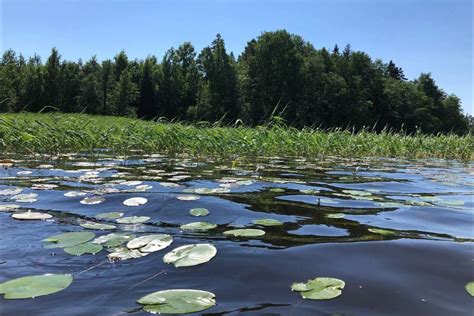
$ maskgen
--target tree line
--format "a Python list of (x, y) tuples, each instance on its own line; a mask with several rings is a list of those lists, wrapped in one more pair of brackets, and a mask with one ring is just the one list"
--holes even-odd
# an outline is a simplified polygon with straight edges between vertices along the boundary
[(416, 80), (407, 80), (402, 69), (392, 61), (386, 63), (378, 59), (373, 60), (364, 52), (352, 50), (349, 44), (341, 51), (337, 45), (331, 50), (324, 48), (318, 49), (298, 35), (291, 34), (284, 30), (264, 33), (248, 42), (243, 52), (237, 58), (226, 50), (223, 38), (218, 34), (211, 44), (198, 54), (191, 43), (186, 42), (177, 48), (169, 49), (160, 62), (154, 55), (142, 60), (130, 60), (123, 50), (113, 58), (100, 61), (94, 56), (85, 62), (62, 60), (58, 50), (54, 48), (44, 64), (38, 54), (27, 59), (11, 50), (4, 51), (0, 64), (0, 112), (37, 111), (58, 110), (64, 112), (81, 112), (93, 114), (131, 116), (147, 119), (165, 118), (193, 122), (202, 121), (232, 123), (239, 119), (246, 124), (254, 126), (264, 123), (272, 116), (279, 116), (294, 127), (343, 128), (368, 128), (379, 131), (385, 128), (412, 133), (418, 131), (426, 133), (466, 133), (473, 118), (463, 115), (460, 99), (454, 95), (447, 95), (435, 82), (430, 73), (422, 73)]

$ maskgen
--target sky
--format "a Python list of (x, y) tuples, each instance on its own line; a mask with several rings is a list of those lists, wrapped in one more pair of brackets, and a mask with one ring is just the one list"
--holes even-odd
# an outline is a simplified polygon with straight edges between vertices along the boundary
[(352, 49), (367, 52), (373, 59), (380, 58), (387, 62), (391, 60), (404, 69), (405, 75), (410, 79), (417, 78), (421, 72), (431, 72), (438, 85), (449, 94), (456, 94), (462, 101), (464, 111), (473, 115), (473, 64), (472, 60), (473, 46), (473, 0), (154, 0), (1, 0), (1, 51), (11, 48), (27, 57), (36, 53), (46, 60), (52, 47), (56, 47), (65, 60), (87, 59), (94, 55), (100, 60), (114, 57), (121, 49), (125, 50), (129, 57), (142, 59), (151, 54), (161, 58), (169, 47), (176, 47), (186, 41), (191, 41), (198, 51), (211, 43), (217, 33), (222, 35), (226, 43), (226, 47), (236, 55), (240, 54), (248, 41), (259, 36), (261, 32), (282, 29), (301, 36), (318, 48), (351, 45)]

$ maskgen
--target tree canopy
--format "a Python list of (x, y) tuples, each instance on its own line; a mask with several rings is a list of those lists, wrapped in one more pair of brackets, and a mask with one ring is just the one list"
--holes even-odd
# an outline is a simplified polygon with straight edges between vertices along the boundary
[(460, 99), (454, 95), (448, 95), (437, 85), (430, 73), (423, 73), (413, 81), (407, 79), (402, 68), (391, 60), (387, 63), (359, 51), (353, 51), (349, 44), (342, 51), (337, 45), (331, 50), (324, 48), (318, 49), (298, 35), (291, 34), (284, 30), (264, 32), (258, 38), (250, 40), (238, 58), (226, 50), (224, 39), (218, 34), (212, 43), (197, 53), (191, 43), (186, 42), (177, 48), (168, 49), (160, 63), (154, 55), (142, 60), (130, 60), (123, 50), (113, 58), (99, 62), (95, 56), (84, 62), (62, 60), (57, 48), (53, 48), (45, 63), (36, 55), (26, 59), (12, 50), (5, 50), (0, 61), (0, 112), (41, 111), (84, 112), (94, 114), (134, 116), (145, 119), (167, 118), (193, 122), (202, 121), (233, 123), (238, 119), (249, 125), (263, 124), (274, 116), (279, 116), (289, 124), (298, 127), (369, 129), (377, 131), (388, 128), (396, 131), (432, 133), (466, 133), (472, 125), (472, 117), (463, 114)]

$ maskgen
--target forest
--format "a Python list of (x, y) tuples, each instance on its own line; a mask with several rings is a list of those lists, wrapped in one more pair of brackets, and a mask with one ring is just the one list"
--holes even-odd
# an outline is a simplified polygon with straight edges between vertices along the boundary
[(161, 60), (151, 54), (145, 60), (129, 59), (124, 50), (113, 58), (100, 61), (94, 56), (85, 61), (64, 61), (55, 47), (44, 63), (38, 55), (27, 58), (11, 50), (4, 51), (0, 64), (0, 112), (46, 112), (53, 111), (138, 117), (143, 119), (191, 122), (218, 122), (229, 125), (238, 123), (250, 126), (263, 124), (273, 117), (279, 117), (288, 125), (299, 128), (306, 127), (326, 129), (335, 128), (378, 131), (386, 130), (410, 133), (420, 132), (430, 134), (444, 133), (467, 134), (473, 118), (463, 114), (460, 99), (443, 91), (428, 72), (413, 80), (406, 79), (402, 68), (392, 61), (386, 62), (379, 59), (373, 59), (364, 52), (352, 50), (350, 46), (318, 49), (301, 37), (282, 30), (271, 32), (263, 32), (258, 38), (250, 40), (241, 54), (236, 57), (226, 50), (224, 39), (218, 34), (211, 44), (198, 53), (189, 41), (176, 48), (169, 49)]

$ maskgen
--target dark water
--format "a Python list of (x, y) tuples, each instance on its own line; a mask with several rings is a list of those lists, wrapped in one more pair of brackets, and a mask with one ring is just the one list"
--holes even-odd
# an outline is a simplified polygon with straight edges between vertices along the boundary
[[(9, 166), (0, 167), (0, 193), (6, 188), (23, 188), (22, 193), (38, 193), (36, 202), (14, 202), (11, 195), (0, 195), (0, 205), (15, 203), (26, 209), (45, 211), (55, 217), (46, 221), (21, 221), (11, 218), (11, 212), (0, 212), (0, 282), (23, 276), (47, 273), (73, 273), (74, 280), (70, 287), (61, 292), (33, 299), (19, 300), (0, 299), (0, 315), (146, 315), (134, 301), (153, 291), (178, 288), (200, 289), (215, 293), (218, 305), (202, 313), (211, 315), (473, 315), (474, 299), (463, 289), (466, 283), (474, 280), (473, 187), (474, 164), (449, 161), (345, 160), (329, 159), (312, 161), (271, 157), (257, 161), (198, 160), (157, 156), (122, 159), (105, 158), (92, 165), (84, 158), (72, 156), (66, 161), (53, 163), (26, 157)], [(78, 225), (81, 219), (92, 219), (98, 212), (125, 211), (125, 216), (142, 215), (152, 218), (142, 225), (117, 225), (116, 231), (132, 231), (137, 235), (153, 232), (172, 234), (174, 241), (170, 247), (142, 258), (110, 263), (105, 250), (95, 255), (72, 256), (59, 249), (44, 249), (41, 240), (57, 233), (87, 230)], [(208, 241), (217, 247), (217, 256), (205, 264), (187, 268), (178, 268), (162, 263), (163, 255), (177, 246)], [(324, 301), (302, 300), (299, 294), (290, 290), (291, 283), (320, 276), (339, 278), (347, 282), (341, 297)], [(241, 239), (225, 237), (222, 232), (237, 227), (264, 228), (265, 236)], [(217, 224), (218, 228), (202, 233), (181, 231), (179, 225), (201, 220)], [(86, 205), (79, 203), (85, 196), (65, 197), (67, 191), (84, 191), (89, 196), (102, 196), (106, 201), (96, 205)], [(284, 226), (262, 227), (251, 222), (262, 217), (284, 221)], [(145, 197), (149, 202), (139, 207), (127, 207), (121, 203), (129, 197)], [(187, 212), (194, 207), (207, 208), (211, 213), (205, 217), (193, 217)], [(132, 192), (137, 185), (119, 184), (131, 180), (153, 187), (143, 192)], [(196, 189), (199, 200), (183, 201), (175, 198)], [(391, 236), (370, 232), (371, 227), (392, 230)], [(53, 184), (58, 186), (44, 190), (32, 189), (39, 184)], [(343, 213), (343, 218), (330, 218), (328, 214)], [(111, 232), (89, 230), (100, 236)], [(175, 182), (178, 186), (170, 187), (166, 184)]]

